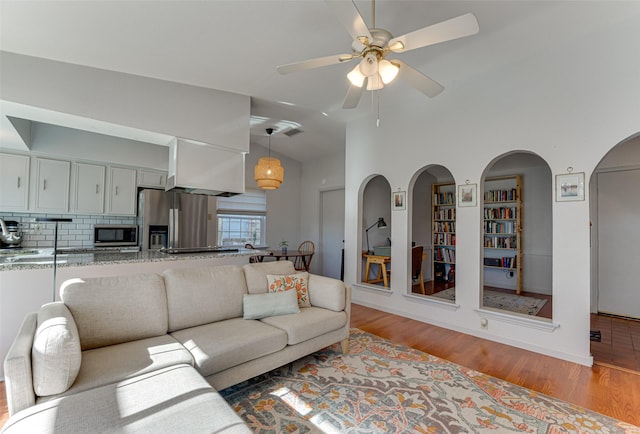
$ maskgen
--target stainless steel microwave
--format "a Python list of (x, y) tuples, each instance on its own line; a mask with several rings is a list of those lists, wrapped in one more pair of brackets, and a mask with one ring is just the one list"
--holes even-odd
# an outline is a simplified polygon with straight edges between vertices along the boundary
[(94, 225), (94, 246), (134, 246), (138, 245), (138, 225)]

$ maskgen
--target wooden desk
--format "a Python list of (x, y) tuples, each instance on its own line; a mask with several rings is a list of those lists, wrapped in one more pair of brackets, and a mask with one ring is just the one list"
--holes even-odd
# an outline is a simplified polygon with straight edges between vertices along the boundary
[(268, 253), (254, 256), (257, 257), (259, 262), (263, 262), (264, 257), (273, 257), (278, 261), (283, 258), (288, 261), (290, 257), (291, 258), (302, 257), (303, 264), (306, 271), (309, 272), (310, 257), (314, 254), (307, 252), (301, 252), (297, 250), (290, 250), (288, 249), (286, 254), (283, 254), (281, 249), (277, 250), (264, 250), (261, 252), (266, 252)]
[[(382, 281), (385, 287), (389, 287), (388, 276), (387, 264), (390, 264), (391, 260), (391, 256), (386, 256), (372, 255), (363, 253), (363, 257), (366, 258), (366, 264), (365, 275), (363, 281), (365, 283), (378, 283)], [(370, 267), (373, 264), (379, 265), (378, 266), (376, 277), (377, 278), (369, 280)]]

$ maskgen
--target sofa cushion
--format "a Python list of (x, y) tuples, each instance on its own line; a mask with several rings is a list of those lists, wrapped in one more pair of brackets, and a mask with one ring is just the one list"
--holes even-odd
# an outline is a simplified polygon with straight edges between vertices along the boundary
[(311, 307), (309, 297), (308, 284), (309, 272), (302, 272), (300, 273), (281, 275), (274, 275), (268, 274), (267, 276), (268, 292), (279, 292), (291, 290), (295, 291), (297, 295), (297, 299), (299, 307)]
[(122, 276), (72, 279), (63, 283), (60, 292), (61, 298), (73, 315), (79, 332), (81, 346), (84, 350), (167, 334), (167, 303), (163, 278), (156, 274), (134, 274)]
[(36, 395), (44, 396), (62, 393), (71, 387), (78, 374), (82, 359), (78, 331), (72, 315), (64, 304), (60, 302), (44, 304), (37, 313), (37, 326), (31, 351), (32, 357), (33, 385)]
[[(82, 355), (82, 363), (76, 381), (64, 395), (69, 395), (93, 388), (117, 382), (149, 372), (156, 371), (171, 366), (182, 364), (193, 365), (193, 359), (190, 353), (178, 342), (169, 335), (164, 335), (157, 337), (150, 338), (84, 351)], [(37, 402), (45, 402), (47, 398), (38, 398)]]
[(244, 265), (243, 269), (246, 281), (247, 288), (249, 293), (267, 293), (267, 285), (266, 276), (269, 274), (278, 274), (283, 275), (296, 273), (293, 263), (290, 261), (271, 261), (273, 262), (253, 263)]
[(169, 332), (232, 318), (243, 317), (243, 296), (247, 291), (242, 268), (232, 265), (214, 266), (190, 268), (179, 268), (166, 270), (163, 274), (166, 286), (169, 312)]
[(300, 313), (296, 292), (292, 290), (290, 291), (285, 291), (262, 294), (244, 294), (243, 307), (244, 312), (243, 319), (259, 319), (271, 316)]
[(338, 312), (345, 310), (347, 301), (346, 300), (346, 288), (343, 281), (336, 279), (318, 275), (309, 275), (309, 288), (311, 305), (315, 307), (320, 307)]
[(287, 335), (283, 330), (272, 327), (257, 320), (245, 320), (241, 318), (236, 318), (173, 332), (171, 335), (184, 345), (192, 354), (197, 368), (202, 375), (206, 376), (283, 349), (287, 344)]
[(288, 337), (287, 345), (294, 345), (327, 333), (341, 328), (345, 326), (347, 322), (347, 314), (344, 312), (336, 312), (320, 308), (310, 307), (312, 308), (302, 308), (299, 314), (270, 317), (262, 319), (260, 321), (285, 331)]
[(242, 420), (216, 391), (190, 365), (177, 365), (76, 394), (57, 398), (29, 408), (11, 417), (3, 427), (3, 434), (24, 433), (155, 433), (219, 433), (224, 434), (251, 433)]

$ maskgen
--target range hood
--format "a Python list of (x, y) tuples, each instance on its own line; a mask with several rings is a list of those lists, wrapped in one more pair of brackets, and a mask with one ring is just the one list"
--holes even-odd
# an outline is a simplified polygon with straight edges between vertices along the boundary
[(169, 169), (166, 190), (177, 190), (189, 193), (222, 196), (230, 196), (245, 193), (245, 154), (242, 152), (204, 143), (177, 138), (170, 144)]

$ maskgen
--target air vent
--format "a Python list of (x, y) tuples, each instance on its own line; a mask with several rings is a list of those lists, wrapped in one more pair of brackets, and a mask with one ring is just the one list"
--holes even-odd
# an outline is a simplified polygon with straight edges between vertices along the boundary
[(284, 132), (283, 134), (289, 137), (291, 137), (300, 133), (305, 132), (301, 129), (299, 128), (295, 128)]

